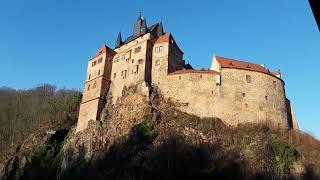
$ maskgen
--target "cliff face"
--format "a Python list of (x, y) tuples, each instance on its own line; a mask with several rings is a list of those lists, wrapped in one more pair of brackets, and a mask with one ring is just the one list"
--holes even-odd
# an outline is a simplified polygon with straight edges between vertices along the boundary
[(178, 105), (162, 99), (156, 88), (150, 88), (149, 97), (140, 92), (138, 86), (124, 89), (122, 98), (114, 105), (107, 104), (101, 116), (100, 121), (90, 121), (87, 129), (79, 133), (75, 133), (75, 127), (70, 132), (64, 131), (49, 132), (31, 137), (18, 149), (14, 157), (7, 162), (4, 174), (4, 179), (101, 179), (173, 179), (189, 178), (200, 179), (225, 178), (288, 178), (292, 177), (301, 178), (319, 178), (319, 171), (320, 163), (315, 159), (320, 159), (320, 143), (310, 137), (293, 131), (286, 131), (274, 130), (262, 125), (245, 125), (237, 127), (230, 127), (224, 124), (221, 120), (210, 118), (203, 119), (180, 111), (174, 108)]

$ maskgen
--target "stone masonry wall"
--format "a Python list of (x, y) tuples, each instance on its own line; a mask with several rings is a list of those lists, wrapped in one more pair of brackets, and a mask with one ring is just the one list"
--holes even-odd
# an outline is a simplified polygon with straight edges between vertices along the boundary
[[(284, 127), (288, 127), (287, 116), (287, 111), (285, 103), (284, 83), (280, 79), (270, 75), (258, 72), (233, 69), (221, 69), (221, 85), (216, 85), (217, 74), (208, 74), (190, 73), (169, 75), (163, 78), (159, 85), (158, 85), (165, 98), (169, 98), (179, 104), (179, 109), (185, 112), (193, 114), (202, 117), (217, 117), (221, 119), (226, 123), (232, 125), (236, 125), (242, 123), (268, 123), (270, 122), (274, 125)], [(247, 75), (251, 75), (251, 81), (249, 84), (246, 79)]]
[[(110, 94), (112, 98), (114, 104), (118, 98), (122, 96), (122, 91), (125, 86), (127, 87), (132, 86), (136, 84), (139, 84), (146, 81), (145, 77), (146, 71), (145, 69), (146, 65), (146, 61), (152, 59), (148, 59), (147, 55), (148, 47), (148, 42), (153, 36), (149, 33), (141, 37), (140, 37), (133, 41), (116, 49), (117, 55), (114, 56), (113, 61), (111, 76), (111, 81)], [(135, 49), (140, 47), (140, 52), (135, 52)]]

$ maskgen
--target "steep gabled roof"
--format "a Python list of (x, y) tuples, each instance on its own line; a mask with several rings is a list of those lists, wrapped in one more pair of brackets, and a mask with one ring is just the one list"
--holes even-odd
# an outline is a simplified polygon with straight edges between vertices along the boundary
[(248, 62), (242, 61), (226, 58), (219, 56), (215, 56), (216, 59), (219, 64), (220, 64), (221, 68), (231, 68), (247, 70), (255, 71), (259, 72), (268, 73), (268, 74), (270, 73), (268, 69), (267, 69), (261, 65)]
[(99, 50), (91, 59), (93, 59), (105, 53), (108, 53), (113, 55), (117, 53), (114, 51), (106, 45), (103, 45)]
[(181, 52), (182, 54), (183, 52), (179, 47), (171, 34), (172, 33), (167, 33), (159, 37), (158, 38), (155, 43), (155, 44), (157, 43), (168, 42), (177, 47)]
[(156, 36), (156, 31), (155, 33), (156, 28), (158, 25), (158, 23), (157, 23), (153, 25), (149, 27), (148, 26), (146, 33), (134, 35), (132, 35), (127, 38), (126, 39), (123, 43), (124, 44), (126, 44), (136, 39), (145, 34), (149, 32), (155, 34)]

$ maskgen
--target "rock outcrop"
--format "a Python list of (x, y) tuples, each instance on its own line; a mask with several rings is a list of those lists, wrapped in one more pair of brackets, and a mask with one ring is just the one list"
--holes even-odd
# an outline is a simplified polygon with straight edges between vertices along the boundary
[(220, 119), (210, 118), (203, 119), (180, 111), (175, 108), (180, 105), (163, 99), (155, 87), (150, 87), (148, 96), (144, 93), (137, 91), (135, 87), (124, 88), (123, 97), (114, 105), (107, 103), (99, 120), (90, 120), (87, 129), (78, 133), (75, 132), (75, 128), (71, 129), (69, 133), (57, 139), (57, 132), (48, 132), (31, 137), (18, 149), (16, 155), (7, 162), (4, 179), (20, 179), (37, 178), (33, 173), (32, 160), (36, 159), (34, 153), (39, 146), (45, 145), (45, 151), (39, 157), (53, 157), (53, 160), (46, 161), (51, 165), (42, 169), (50, 169), (47, 174), (52, 175), (49, 179), (156, 179), (174, 179), (191, 178), (195, 179), (230, 178), (257, 179), (262, 178), (271, 179), (296, 177), (301, 178), (307, 177), (318, 178), (315, 168), (308, 169), (301, 159), (305, 156), (298, 148), (294, 148), (294, 139), (289, 144), (280, 136), (282, 132), (274, 131), (263, 125), (245, 125), (237, 127), (230, 127), (224, 124)]

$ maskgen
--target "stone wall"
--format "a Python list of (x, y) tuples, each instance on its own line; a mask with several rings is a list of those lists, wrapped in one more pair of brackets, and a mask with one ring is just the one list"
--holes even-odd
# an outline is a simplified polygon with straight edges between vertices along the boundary
[[(127, 87), (135, 85), (146, 81), (146, 65), (151, 62), (146, 63), (146, 61), (151, 61), (148, 55), (149, 51), (148, 46), (150, 44), (149, 42), (154, 36), (149, 33), (140, 37), (135, 40), (124, 45), (114, 50), (118, 53), (113, 57), (113, 62), (111, 76), (111, 81), (112, 81), (110, 89), (110, 93), (114, 104), (118, 98), (122, 96), (122, 91), (125, 86)], [(141, 49), (137, 52), (136, 48)]]
[(97, 115), (99, 107), (99, 100), (101, 99), (93, 99), (93, 100), (83, 103), (80, 105), (79, 116), (77, 126), (77, 132), (82, 130), (86, 128), (88, 128), (87, 127), (89, 120), (95, 120), (97, 117)]
[(80, 107), (78, 122), (77, 127), (77, 131), (80, 131), (86, 128), (89, 120), (96, 120), (103, 108), (105, 101), (105, 97), (109, 91), (110, 83), (110, 75), (112, 67), (112, 60), (113, 54), (109, 53), (110, 52), (105, 52), (100, 55), (95, 57), (88, 62), (87, 71), (87, 75), (84, 88), (82, 100)]
[[(278, 78), (267, 74), (251, 71), (235, 69), (227, 69), (225, 68), (221, 70), (221, 74), (207, 73), (174, 73), (164, 77), (158, 86), (165, 98), (169, 98), (179, 104), (179, 109), (185, 112), (193, 114), (202, 117), (217, 117), (221, 119), (226, 123), (232, 125), (236, 125), (242, 123), (271, 123), (274, 125), (284, 127), (288, 127), (287, 116), (287, 111), (285, 101), (284, 82)], [(249, 75), (251, 80), (247, 83), (247, 75)], [(219, 84), (221, 78), (221, 86)]]

